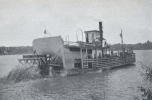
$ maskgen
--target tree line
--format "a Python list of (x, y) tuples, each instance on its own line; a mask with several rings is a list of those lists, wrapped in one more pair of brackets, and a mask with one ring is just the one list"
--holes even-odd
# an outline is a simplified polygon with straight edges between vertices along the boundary
[[(32, 46), (26, 46), (12, 47), (7, 47), (4, 46), (0, 47), (0, 55), (8, 55), (23, 54), (29, 54), (33, 53), (33, 51)], [(130, 48), (134, 50), (152, 50), (152, 42), (148, 40), (149, 41), (143, 42), (145, 43), (130, 44), (123, 44), (123, 47), (128, 48)], [(118, 43), (120, 44), (115, 44), (109, 46), (114, 50), (121, 50), (122, 48), (122, 44)]]
[(8, 47), (2, 46), (4, 47), (0, 47), (0, 55), (9, 55), (22, 54), (28, 54), (33, 52), (31, 51), (33, 51), (31, 46), (26, 46), (12, 47)]
[[(152, 42), (148, 40), (149, 41), (144, 42), (144, 43), (130, 44), (123, 44), (123, 47), (128, 48), (130, 48), (134, 50), (152, 50)], [(118, 43), (120, 44), (117, 44), (111, 45), (111, 48), (115, 49), (113, 50), (118, 50), (122, 49), (122, 44)]]

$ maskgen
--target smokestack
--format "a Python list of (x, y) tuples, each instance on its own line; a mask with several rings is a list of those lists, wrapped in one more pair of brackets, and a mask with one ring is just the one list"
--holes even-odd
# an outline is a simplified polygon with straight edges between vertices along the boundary
[(103, 29), (102, 31), (103, 26), (102, 28), (102, 22), (99, 22), (99, 30), (102, 35), (103, 33)]
[(99, 27), (100, 37), (101, 45), (102, 55), (103, 57), (103, 31), (102, 22), (99, 22)]
[(100, 38), (101, 43), (103, 39), (103, 31), (102, 22), (99, 22), (99, 26)]

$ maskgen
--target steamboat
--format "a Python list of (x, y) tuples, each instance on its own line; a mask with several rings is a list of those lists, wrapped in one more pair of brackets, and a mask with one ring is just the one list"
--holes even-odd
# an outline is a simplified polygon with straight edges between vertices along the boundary
[(121, 41), (122, 49), (117, 51), (114, 51), (104, 38), (103, 33), (102, 22), (99, 22), (99, 30), (94, 30), (86, 31), (84, 32), (85, 36), (85, 41), (80, 41), (74, 42), (64, 41), (61, 36), (50, 37), (46, 37), (40, 38), (33, 40), (33, 54), (27, 55), (23, 55), (23, 58), (18, 60), (20, 63), (25, 64), (31, 64), (37, 66), (40, 70), (40, 74), (43, 76), (47, 76), (51, 72), (55, 74), (67, 73), (67, 75), (72, 75), (89, 72), (90, 71), (95, 71), (99, 70), (110, 69), (118, 67), (122, 67), (127, 65), (134, 64), (136, 60), (135, 58), (135, 54), (132, 49), (125, 48), (123, 44), (122, 32), (121, 30), (120, 38), (121, 36)]

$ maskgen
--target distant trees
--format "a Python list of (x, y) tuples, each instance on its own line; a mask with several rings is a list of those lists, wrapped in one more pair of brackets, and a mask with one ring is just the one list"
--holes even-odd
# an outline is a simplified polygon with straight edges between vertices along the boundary
[[(2, 46), (1, 48), (0, 46), (0, 55), (5, 55), (20, 54), (26, 54), (33, 53), (33, 50), (31, 46), (26, 46), (12, 47), (6, 47)], [(152, 42), (148, 40), (149, 41), (143, 42), (145, 43), (130, 44), (124, 44), (124, 47), (129, 48), (131, 48), (135, 50), (148, 50), (152, 49)], [(118, 44), (110, 45), (110, 47), (114, 50), (121, 50), (122, 48), (121, 44), (120, 43)]]
[[(148, 50), (152, 49), (152, 42), (148, 40), (149, 41), (147, 41), (144, 43), (130, 44), (124, 44), (124, 47), (129, 48), (131, 48), (135, 50)], [(115, 44), (111, 46), (113, 47), (112, 48), (115, 50), (120, 50), (121, 48), (121, 44)]]
[(12, 47), (6, 47), (2, 46), (4, 47), (0, 47), (0, 55), (8, 55), (19, 54), (23, 54), (32, 53), (32, 47), (28, 46)]
[(5, 54), (6, 48), (4, 47), (0, 47), (0, 54)]

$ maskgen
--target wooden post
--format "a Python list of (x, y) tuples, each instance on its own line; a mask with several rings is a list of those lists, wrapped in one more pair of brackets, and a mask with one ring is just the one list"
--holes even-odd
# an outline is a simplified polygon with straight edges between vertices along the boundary
[(88, 65), (88, 56), (87, 47), (86, 49), (86, 55), (87, 67)]
[(83, 70), (83, 59), (82, 52), (82, 48), (80, 46), (80, 50), (81, 60), (81, 64)]
[(98, 66), (98, 61), (97, 52), (97, 48), (95, 48), (95, 57), (96, 55), (95, 59), (96, 63), (96, 67), (98, 67), (97, 64)]
[(64, 45), (62, 45), (61, 49), (62, 55), (63, 67), (64, 69), (66, 66), (65, 60), (64, 49)]
[(82, 35), (82, 43), (83, 41), (83, 31), (81, 29)]
[(40, 72), (41, 76), (44, 77), (48, 75), (49, 75), (49, 66), (47, 60), (47, 55), (44, 55), (44, 57), (43, 60), (44, 58), (43, 63), (41, 59), (41, 63), (39, 64)]

